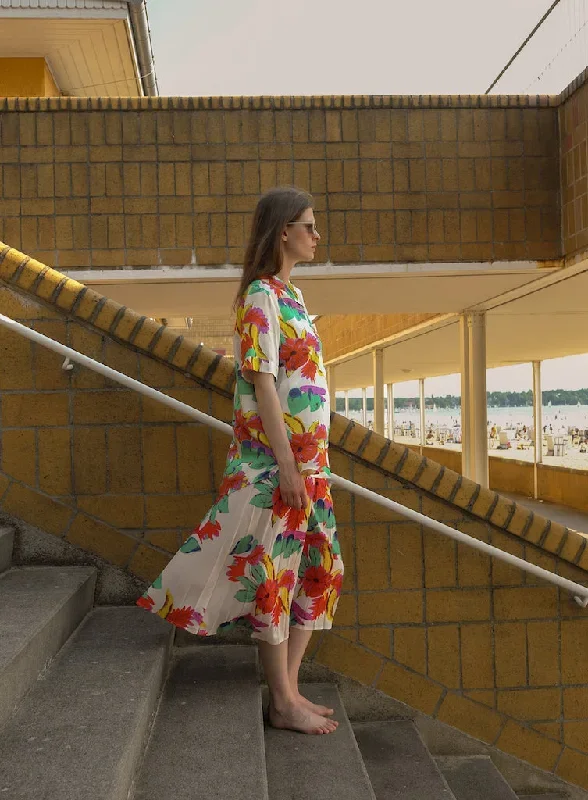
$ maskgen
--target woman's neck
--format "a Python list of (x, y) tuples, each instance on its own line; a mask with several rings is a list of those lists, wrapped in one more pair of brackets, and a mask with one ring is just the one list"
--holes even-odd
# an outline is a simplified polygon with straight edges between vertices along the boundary
[(277, 274), (277, 277), (285, 283), (289, 283), (292, 270), (294, 266), (294, 263), (290, 263), (284, 259), (280, 270)]

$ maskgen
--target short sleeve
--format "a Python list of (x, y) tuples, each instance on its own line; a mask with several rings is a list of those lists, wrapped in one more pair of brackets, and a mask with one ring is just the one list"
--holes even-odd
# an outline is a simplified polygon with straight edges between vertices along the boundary
[(236, 325), (236, 333), (239, 339), (240, 349), (240, 366), (242, 372), (248, 371), (272, 374), (277, 379), (279, 368), (280, 329), (278, 303), (274, 293), (268, 285), (258, 280), (251, 284), (238, 307)]

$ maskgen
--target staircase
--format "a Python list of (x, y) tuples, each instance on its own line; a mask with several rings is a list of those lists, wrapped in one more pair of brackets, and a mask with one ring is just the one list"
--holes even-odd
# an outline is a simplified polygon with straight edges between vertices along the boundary
[[(0, 800), (198, 800), (313, 800), (330, 797), (353, 800), (514, 800), (518, 798), (488, 756), (432, 756), (411, 719), (350, 723), (335, 684), (306, 684), (304, 693), (314, 701), (334, 707), (340, 728), (329, 736), (309, 736), (265, 727), (262, 710), (267, 693), (261, 683), (255, 645), (214, 645), (207, 642), (173, 649), (173, 627), (136, 607), (93, 607), (97, 571), (93, 567), (11, 566), (13, 531), (7, 527), (0, 531)], [(526, 800), (551, 800), (573, 797), (569, 794), (525, 794)]]

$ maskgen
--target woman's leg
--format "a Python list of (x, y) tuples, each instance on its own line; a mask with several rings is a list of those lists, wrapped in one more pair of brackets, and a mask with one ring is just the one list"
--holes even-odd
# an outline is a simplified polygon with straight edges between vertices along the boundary
[(315, 704), (300, 694), (298, 682), (299, 671), (303, 657), (309, 642), (312, 635), (312, 630), (306, 630), (298, 626), (291, 626), (289, 633), (287, 658), (288, 672), (289, 679), (292, 691), (297, 701), (309, 709), (324, 716), (334, 714), (334, 709)]
[(276, 645), (258, 639), (257, 643), (270, 694), (270, 703), (269, 714), (270, 722), (273, 727), (290, 729), (312, 734), (320, 734), (333, 732), (339, 724), (303, 707), (297, 700), (291, 685), (288, 670), (288, 639)]

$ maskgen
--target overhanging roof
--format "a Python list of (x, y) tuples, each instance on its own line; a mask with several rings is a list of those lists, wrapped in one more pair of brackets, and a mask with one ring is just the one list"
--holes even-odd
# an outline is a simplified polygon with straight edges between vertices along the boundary
[(66, 95), (81, 96), (138, 96), (157, 93), (145, 6), (142, 2), (122, 0), (0, 0), (0, 56), (5, 57), (44, 57), (60, 90)]

